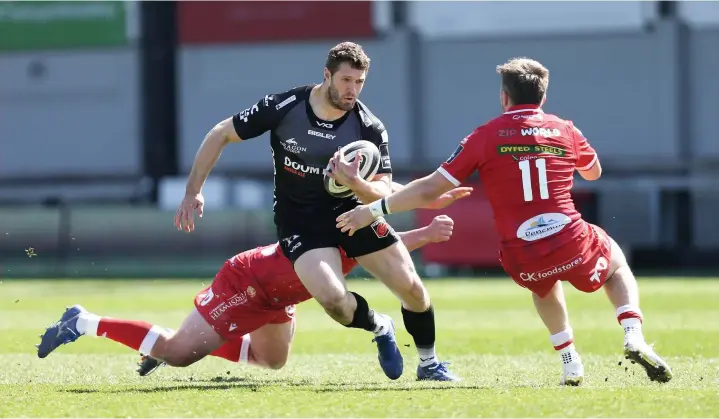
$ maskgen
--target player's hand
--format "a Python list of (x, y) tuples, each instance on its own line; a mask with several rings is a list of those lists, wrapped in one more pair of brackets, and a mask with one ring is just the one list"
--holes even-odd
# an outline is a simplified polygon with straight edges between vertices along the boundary
[(175, 215), (174, 224), (177, 229), (181, 231), (191, 232), (195, 229), (194, 216), (195, 210), (200, 218), (203, 216), (204, 198), (201, 193), (195, 195), (191, 194), (185, 195)]
[(359, 171), (360, 164), (362, 156), (359, 152), (353, 162), (349, 162), (345, 159), (344, 154), (337, 151), (331, 159), (329, 163), (330, 167), (330, 172), (327, 174), (338, 183), (353, 189), (354, 187), (361, 178)]
[(435, 243), (444, 242), (449, 240), (453, 232), (454, 221), (449, 217), (445, 215), (439, 215), (434, 218), (429, 226), (426, 227), (427, 237), (429, 241)]
[(452, 204), (457, 200), (465, 198), (469, 196), (474, 189), (471, 187), (458, 187), (451, 190), (442, 195), (434, 201), (430, 203), (422, 208), (429, 209), (442, 209)]
[(341, 229), (342, 232), (348, 232), (351, 237), (356, 231), (369, 225), (375, 220), (368, 205), (360, 205), (349, 211), (342, 214), (336, 218), (337, 224), (337, 228)]

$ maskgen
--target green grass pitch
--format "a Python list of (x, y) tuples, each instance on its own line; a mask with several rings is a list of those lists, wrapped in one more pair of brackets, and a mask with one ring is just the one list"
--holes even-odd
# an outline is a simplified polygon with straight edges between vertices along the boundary
[(640, 279), (645, 336), (671, 364), (675, 379), (666, 385), (649, 382), (642, 369), (621, 359), (623, 333), (603, 292), (585, 295), (565, 285), (576, 344), (587, 368), (583, 387), (566, 389), (558, 385), (561, 365), (534, 310), (529, 292), (504, 279), (486, 280), (427, 280), (436, 310), (438, 355), (464, 380), (458, 384), (417, 382), (415, 372), (417, 356), (410, 337), (403, 330), (398, 301), (378, 281), (350, 281), (350, 288), (363, 294), (375, 309), (393, 315), (398, 327), (398, 339), (405, 358), (405, 375), (394, 383), (384, 377), (377, 363), (374, 345), (366, 332), (345, 329), (331, 321), (313, 300), (298, 307), (298, 329), (290, 361), (282, 371), (267, 371), (210, 357), (185, 369), (166, 367), (143, 379), (134, 372), (138, 354), (107, 339), (86, 337), (60, 348), (43, 361), (36, 356), (34, 346), (46, 326), (58, 319), (65, 306), (78, 303), (101, 315), (144, 320), (168, 327), (177, 327), (192, 307), (192, 297), (203, 287), (202, 281), (25, 281), (6, 279), (0, 284), (0, 417), (547, 417), (719, 417), (719, 279)]

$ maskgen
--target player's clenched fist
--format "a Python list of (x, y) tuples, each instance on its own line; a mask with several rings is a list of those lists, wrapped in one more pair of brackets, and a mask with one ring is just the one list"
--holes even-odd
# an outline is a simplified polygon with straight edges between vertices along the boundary
[(175, 227), (179, 230), (183, 230), (187, 232), (190, 232), (194, 230), (194, 212), (196, 212), (201, 219), (203, 214), (204, 198), (201, 193), (197, 194), (189, 194), (184, 197), (176, 213), (174, 221)]
[(426, 227), (429, 240), (435, 243), (443, 242), (449, 240), (453, 232), (454, 221), (449, 217), (445, 215), (435, 216), (430, 225)]

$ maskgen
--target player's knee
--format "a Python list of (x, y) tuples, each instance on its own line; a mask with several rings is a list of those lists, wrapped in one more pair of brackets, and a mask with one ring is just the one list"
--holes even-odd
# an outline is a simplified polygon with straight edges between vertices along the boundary
[(426, 311), (430, 305), (430, 299), (429, 294), (423, 283), (413, 268), (411, 271), (405, 270), (397, 273), (397, 278), (401, 278), (401, 280), (396, 282), (396, 285), (394, 290), (401, 298), (405, 304), (406, 308), (419, 312), (422, 311)]
[(418, 278), (410, 282), (409, 286), (398, 293), (402, 301), (404, 307), (415, 312), (423, 312), (430, 308), (430, 300), (428, 292), (421, 281)]
[(279, 370), (281, 369), (286, 365), (287, 361), (287, 356), (283, 356), (285, 357), (275, 357), (269, 358), (264, 360), (264, 366), (269, 369), (275, 370)]
[(428, 309), (431, 303), (429, 293), (421, 281), (418, 281), (413, 289), (413, 293), (419, 301), (421, 301), (424, 306)]
[(327, 310), (340, 310), (347, 305), (346, 292), (334, 292), (334, 289), (333, 292), (327, 292), (315, 295), (315, 298), (321, 306)]
[(331, 293), (326, 293), (322, 295), (315, 296), (315, 298), (328, 314), (329, 314), (334, 318), (343, 318), (351, 315), (352, 311), (350, 306), (347, 292), (340, 293), (338, 292), (333, 292)]

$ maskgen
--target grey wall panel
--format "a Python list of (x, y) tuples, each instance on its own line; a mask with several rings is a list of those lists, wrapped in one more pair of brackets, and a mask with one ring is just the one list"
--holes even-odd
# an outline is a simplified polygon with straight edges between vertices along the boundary
[(459, 141), (477, 126), (498, 115), (500, 111), (499, 96), (500, 80), (495, 71), (496, 66), (515, 56), (528, 56), (539, 60), (549, 68), (551, 73), (546, 110), (572, 120), (581, 128), (608, 164), (632, 166), (660, 166), (677, 161), (676, 116), (673, 106), (675, 92), (671, 89), (674, 71), (667, 63), (671, 63), (672, 51), (665, 43), (672, 30), (660, 30), (651, 34), (620, 34), (596, 36), (576, 36), (525, 38), (521, 37), (498, 40), (472, 41), (441, 41), (427, 42), (424, 52), (427, 79), (422, 87), (426, 92), (424, 119), (427, 137), (425, 148), (434, 162), (439, 163), (449, 155)]
[(136, 174), (141, 168), (139, 127), (138, 64), (136, 52), (130, 48), (109, 51), (46, 53), (20, 53), (0, 56), (0, 161), (0, 176), (34, 176), (66, 174)]
[(571, 36), (582, 33), (606, 33), (639, 29), (649, 20), (656, 16), (656, 4), (652, 1), (621, 1), (609, 2), (587, 1), (565, 2), (529, 1), (499, 2), (495, 1), (414, 1), (408, 3), (410, 24), (425, 36), (435, 39), (481, 36), (495, 37), (533, 34), (563, 34)]
[[(296, 86), (322, 81), (324, 64), (328, 50), (337, 43), (328, 41), (296, 44), (283, 44), (183, 47), (180, 53), (180, 127), (181, 131), (180, 158), (182, 171), (189, 171), (197, 149), (208, 130), (217, 122), (252, 105), (269, 93), (281, 92)], [(372, 60), (371, 68), (361, 98), (386, 125), (390, 136), (390, 151), (394, 165), (407, 164), (410, 154), (409, 122), (406, 99), (408, 86), (407, 77), (406, 39), (402, 34), (379, 41), (360, 41)], [(247, 142), (228, 146), (217, 165), (218, 170), (237, 170), (243, 168), (264, 169), (271, 173), (271, 159), (267, 134)]]
[(694, 245), (700, 249), (719, 249), (719, 219), (716, 214), (719, 214), (719, 192), (718, 188), (703, 188), (699, 187), (692, 190), (693, 210), (692, 217)]
[(719, 110), (717, 110), (717, 98), (719, 98), (719, 39), (719, 29), (712, 30), (695, 30), (690, 32), (689, 40), (690, 54), (689, 71), (690, 95), (689, 102), (691, 107), (689, 124), (692, 136), (694, 155), (699, 165), (711, 165), (719, 171)]

